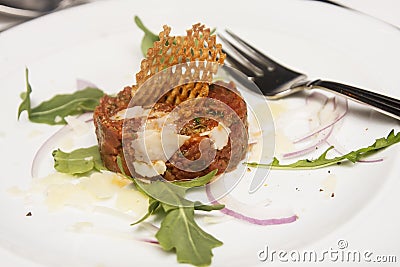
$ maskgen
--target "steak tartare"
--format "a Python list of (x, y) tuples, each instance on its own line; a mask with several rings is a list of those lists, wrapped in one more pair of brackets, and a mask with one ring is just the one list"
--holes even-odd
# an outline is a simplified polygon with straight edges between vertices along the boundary
[[(195, 23), (185, 36), (171, 36), (167, 25), (159, 35), (159, 41), (154, 42), (153, 47), (148, 49), (146, 57), (141, 63), (141, 69), (136, 75), (136, 86), (126, 87), (114, 97), (104, 95), (94, 113), (94, 121), (101, 156), (105, 166), (111, 171), (124, 172), (134, 177), (151, 178), (161, 176), (169, 181), (194, 179), (218, 168), (218, 174), (233, 170), (245, 156), (248, 142), (247, 131), (247, 105), (233, 83), (213, 82), (213, 75), (217, 73), (226, 56), (222, 51), (222, 46), (216, 43), (216, 36), (211, 34), (210, 29)], [(122, 170), (119, 166), (117, 158), (121, 158)]]
[[(233, 83), (215, 83), (210, 85), (208, 98), (222, 102), (227, 108), (201, 106), (193, 107), (191, 117), (195, 119), (186, 120), (185, 114), (179, 118), (183, 121), (187, 121), (179, 130), (179, 134), (188, 137), (181, 147), (165, 162), (166, 168), (161, 175), (167, 180), (185, 180), (204, 175), (213, 170), (218, 169), (218, 174), (233, 170), (245, 156), (248, 142), (247, 131), (247, 108), (245, 102), (235, 88)], [(131, 99), (131, 87), (125, 87), (116, 97), (104, 96), (94, 113), (94, 120), (101, 156), (105, 166), (112, 171), (121, 172), (117, 162), (117, 156), (121, 157), (124, 171), (127, 175), (143, 177), (140, 173), (132, 172), (132, 161), (135, 157), (134, 147), (124, 146), (128, 151), (123, 152), (123, 127), (130, 127), (130, 131), (137, 132), (145, 121), (145, 117), (126, 118), (125, 120), (117, 115), (126, 110)], [(229, 130), (229, 139), (226, 145), (220, 148), (214, 148), (212, 140), (205, 135), (223, 123)], [(157, 103), (153, 108), (148, 118), (152, 118), (152, 114), (163, 112), (168, 113), (172, 111), (174, 106), (163, 103)], [(202, 156), (202, 162), (210, 163), (199, 170), (193, 166), (193, 162), (197, 161)], [(211, 117), (195, 117), (197, 112), (205, 111), (209, 113)], [(138, 137), (136, 135), (132, 135), (133, 140)], [(228, 112), (228, 107), (235, 112)], [(127, 154), (132, 157), (125, 159)]]

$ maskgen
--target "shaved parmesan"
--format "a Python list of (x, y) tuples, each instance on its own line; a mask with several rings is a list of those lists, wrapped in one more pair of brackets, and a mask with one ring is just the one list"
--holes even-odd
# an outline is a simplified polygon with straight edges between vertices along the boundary
[(213, 128), (211, 131), (204, 132), (199, 135), (202, 136), (209, 136), (209, 138), (213, 141), (214, 147), (215, 149), (220, 150), (224, 148), (228, 143), (229, 139), (229, 135), (232, 131), (221, 122), (219, 122), (218, 126)]
[(149, 163), (135, 161), (133, 164), (136, 173), (144, 177), (152, 177), (163, 174), (166, 170), (166, 166), (164, 161), (160, 160), (147, 164)]
[(83, 121), (80, 120), (72, 116), (67, 116), (64, 118), (68, 125), (72, 128), (75, 133), (79, 136), (83, 135), (89, 132), (89, 125)]
[(135, 106), (125, 109), (124, 109), (118, 112), (112, 117), (110, 118), (113, 120), (119, 120), (136, 118), (141, 117), (145, 117), (149, 115), (150, 111), (150, 109), (145, 109), (141, 106)]

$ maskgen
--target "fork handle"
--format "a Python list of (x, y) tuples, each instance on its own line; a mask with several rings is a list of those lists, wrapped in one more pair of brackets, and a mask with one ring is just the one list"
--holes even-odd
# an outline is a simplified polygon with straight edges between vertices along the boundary
[(400, 100), (387, 96), (356, 87), (336, 82), (320, 80), (315, 80), (307, 84), (307, 87), (312, 88), (316, 88), (316, 87), (337, 93), (345, 96), (358, 102), (369, 105), (376, 110), (400, 120)]

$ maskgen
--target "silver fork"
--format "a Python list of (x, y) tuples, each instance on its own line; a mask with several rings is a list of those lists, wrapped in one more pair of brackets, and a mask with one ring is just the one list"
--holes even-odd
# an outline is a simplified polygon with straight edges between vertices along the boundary
[[(223, 36), (219, 34), (217, 35), (231, 52), (224, 51), (227, 55), (226, 59), (229, 64), (243, 73), (258, 86), (264, 96), (268, 99), (278, 99), (302, 90), (317, 88), (322, 89), (342, 95), (353, 100), (367, 105), (380, 112), (400, 120), (400, 100), (398, 99), (348, 85), (336, 82), (320, 80), (307, 80), (306, 75), (292, 70), (285, 67), (268, 57), (236, 35), (227, 29), (226, 32), (235, 42), (235, 43), (228, 40)], [(241, 76), (232, 72), (231, 74), (240, 82), (245, 86), (248, 81)], [(248, 88), (254, 88), (254, 86), (248, 86)]]

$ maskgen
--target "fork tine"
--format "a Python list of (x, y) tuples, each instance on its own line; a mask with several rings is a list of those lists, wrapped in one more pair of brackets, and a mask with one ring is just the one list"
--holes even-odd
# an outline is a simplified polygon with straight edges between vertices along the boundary
[[(281, 65), (276, 62), (251, 45), (246, 42), (238, 36), (232, 32), (230, 30), (226, 29), (226, 33), (232, 37), (232, 38), (243, 46), (247, 48), (255, 57), (252, 58), (257, 61), (261, 64), (268, 68), (269, 71), (273, 71), (276, 67), (276, 65)], [(258, 57), (260, 57), (264, 60), (259, 60), (261, 59)], [(244, 54), (248, 54), (248, 51), (247, 53)]]
[(234, 68), (224, 68), (224, 70), (228, 72), (235, 80), (243, 85), (248, 89), (259, 94), (260, 93), (260, 89), (255, 85), (254, 81), (254, 77), (252, 77), (248, 74), (246, 72), (250, 71), (246, 68), (239, 62), (234, 58), (229, 55), (223, 48), (222, 52), (226, 54), (226, 58), (229, 64), (229, 65)]
[(244, 52), (242, 51), (222, 36), (218, 34), (218, 36), (223, 42), (225, 44), (229, 47), (232, 52), (233, 53), (229, 53), (224, 50), (223, 52), (227, 55), (227, 59), (230, 64), (234, 65), (234, 67), (238, 69), (242, 72), (249, 76), (258, 77), (262, 77), (264, 74), (263, 70), (261, 69), (247, 58), (244, 54)]
[(223, 49), (222, 48), (222, 52), (226, 54), (226, 60), (229, 64), (230, 66), (240, 71), (246, 75), (246, 76), (251, 77), (255, 76), (254, 72), (252, 71), (244, 65), (238, 60), (225, 50)]

